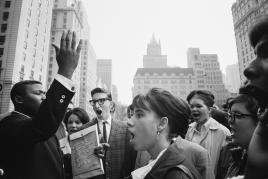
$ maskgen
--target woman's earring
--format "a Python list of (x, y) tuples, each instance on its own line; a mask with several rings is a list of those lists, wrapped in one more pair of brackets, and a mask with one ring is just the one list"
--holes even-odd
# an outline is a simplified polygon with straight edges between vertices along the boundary
[(160, 131), (157, 131), (157, 136), (161, 135), (160, 134)]

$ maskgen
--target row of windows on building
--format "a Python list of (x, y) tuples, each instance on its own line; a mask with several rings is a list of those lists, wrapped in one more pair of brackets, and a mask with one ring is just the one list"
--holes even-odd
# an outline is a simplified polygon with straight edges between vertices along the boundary
[[(179, 90), (175, 90), (165, 89), (169, 91), (173, 94), (173, 95), (185, 97), (186, 95), (190, 93), (191, 90), (187, 91), (183, 90), (177, 91)], [(153, 87), (144, 87), (144, 90), (142, 89), (137, 90), (135, 93), (136, 94), (142, 94), (146, 92)]]
[[(20, 81), (24, 80), (25, 74), (25, 66), (22, 64), (21, 66), (19, 79)], [(30, 72), (30, 74), (29, 79), (34, 80), (34, 71), (33, 68)], [(42, 76), (40, 73), (38, 79), (35, 79), (36, 80), (42, 81)]]
[(180, 84), (188, 83), (191, 84), (192, 82), (192, 80), (181, 79), (177, 80), (166, 80), (164, 79), (160, 80), (156, 79), (158, 80), (136, 80), (134, 81), (138, 84), (144, 83), (145, 84), (160, 84), (158, 83), (165, 84), (170, 84), (168, 83), (173, 84), (177, 84), (175, 83)]
[(4, 4), (3, 3), (4, 6), (2, 7), (6, 8), (10, 8), (11, 6), (11, 1), (0, 1), (0, 6), (1, 8), (3, 2)]

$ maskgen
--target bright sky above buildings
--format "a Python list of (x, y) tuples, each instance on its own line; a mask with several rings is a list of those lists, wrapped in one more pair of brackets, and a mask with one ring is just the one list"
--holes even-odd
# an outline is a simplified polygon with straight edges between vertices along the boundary
[(187, 67), (187, 48), (195, 47), (200, 49), (201, 54), (218, 54), (218, 58), (221, 66), (221, 70), (225, 73), (226, 66), (232, 64), (237, 63), (237, 56), (231, 9), (232, 4), (236, 0), (188, 0), (184, 1), (178, 0), (83, 0), (87, 14), (91, 30), (90, 35), (91, 44), (95, 50), (97, 58), (102, 59), (112, 59), (113, 66), (112, 83), (117, 86), (119, 99), (123, 104), (130, 104), (132, 97), (132, 93), (133, 79), (137, 68), (142, 67), (142, 61), (143, 57), (146, 53), (147, 45), (150, 41), (154, 32), (156, 39), (161, 41), (162, 54), (167, 56), (169, 66)]

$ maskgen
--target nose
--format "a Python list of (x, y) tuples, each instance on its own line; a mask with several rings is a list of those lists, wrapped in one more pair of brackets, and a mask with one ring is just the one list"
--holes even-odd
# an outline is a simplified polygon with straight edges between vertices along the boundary
[(76, 128), (76, 123), (72, 122), (74, 123), (71, 123), (71, 126), (70, 124), (71, 128)]
[(132, 118), (134, 117), (129, 118), (129, 120), (127, 122), (127, 126), (129, 127), (133, 127), (133, 123)]
[(42, 94), (41, 99), (44, 100), (46, 99), (46, 95), (44, 94)]
[(96, 108), (100, 108), (100, 106), (98, 102), (96, 102), (95, 105)]
[(244, 74), (246, 78), (250, 80), (250, 79), (254, 79), (258, 77), (259, 77), (260, 73), (260, 70), (257, 65), (257, 61), (255, 59), (254, 61), (250, 63), (248, 67), (244, 70)]

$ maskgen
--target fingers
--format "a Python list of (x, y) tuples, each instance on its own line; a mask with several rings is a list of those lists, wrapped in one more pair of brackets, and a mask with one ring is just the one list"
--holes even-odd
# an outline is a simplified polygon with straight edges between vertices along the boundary
[(103, 143), (101, 144), (102, 146), (105, 150), (109, 148), (111, 146), (107, 143)]
[(77, 41), (76, 37), (76, 33), (74, 31), (72, 34), (72, 39), (71, 48), (74, 50), (76, 46), (76, 39)]
[(82, 40), (80, 40), (76, 50), (76, 51), (79, 56), (82, 48)]
[(69, 29), (66, 37), (66, 48), (70, 49), (71, 48), (72, 38), (72, 34), (73, 34)]
[(67, 32), (63, 31), (60, 44), (60, 48), (66, 49), (64, 48), (66, 48), (66, 33)]
[(51, 45), (55, 48), (56, 56), (57, 57), (59, 53), (59, 47), (58, 47), (54, 44)]

